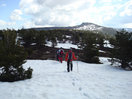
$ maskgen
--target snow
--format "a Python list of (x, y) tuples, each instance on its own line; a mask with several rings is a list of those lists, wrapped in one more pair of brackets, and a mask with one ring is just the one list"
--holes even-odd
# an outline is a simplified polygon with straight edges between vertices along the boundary
[[(50, 60), (29, 60), (24, 64), (24, 68), (28, 68), (30, 65), (33, 69), (33, 78), (28, 80), (14, 82), (10, 83), (6, 82), (0, 82), (0, 99), (132, 99), (132, 93), (131, 95), (132, 89), (132, 71), (125, 71), (121, 69), (114, 67), (110, 66), (110, 64), (107, 59), (109, 58), (100, 58), (101, 62), (105, 63), (103, 64), (90, 64), (79, 61), (74, 61), (73, 64), (74, 65), (73, 72), (69, 72), (69, 74), (66, 70), (66, 62), (60, 63), (58, 61)], [(79, 68), (77, 71), (77, 63)]]
[(58, 43), (56, 47), (56, 48), (60, 48), (61, 47), (65, 49), (70, 49), (70, 47), (77, 49), (78, 49), (78, 46), (67, 42), (68, 43)]
[(66, 34), (66, 38), (71, 38), (71, 36), (67, 35)]
[(113, 46), (112, 46), (108, 40), (105, 40), (104, 43), (104, 47), (113, 48), (115, 47)]
[(103, 28), (101, 27), (97, 27), (96, 25), (90, 24), (92, 25), (85, 25), (74, 29), (77, 30), (93, 30), (91, 31), (96, 30), (101, 30)]
[(99, 52), (106, 53), (105, 51), (101, 50), (99, 50)]
[(31, 43), (33, 44), (29, 44), (32, 45), (36, 45), (36, 43)]
[[(68, 42), (64, 43), (57, 43), (57, 47), (56, 45), (55, 48), (60, 48), (61, 47), (65, 49), (70, 49), (70, 47), (77, 49), (79, 49), (77, 45), (72, 44)], [(46, 46), (47, 46), (51, 47), (52, 43), (51, 42), (47, 42)]]
[(52, 46), (52, 42), (48, 41), (47, 41), (45, 45), (46, 46), (51, 47)]

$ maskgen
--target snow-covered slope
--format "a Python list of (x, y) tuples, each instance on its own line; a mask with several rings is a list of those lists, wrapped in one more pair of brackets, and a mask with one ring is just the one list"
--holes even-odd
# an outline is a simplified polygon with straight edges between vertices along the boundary
[(74, 30), (86, 30), (93, 31), (100, 32), (112, 35), (115, 34), (116, 34), (116, 29), (102, 26), (92, 23), (84, 22), (86, 23), (83, 23), (80, 25), (74, 27)]
[(24, 65), (25, 68), (30, 66), (34, 69), (33, 74), (33, 78), (28, 80), (15, 82), (11, 83), (5, 82), (0, 82), (0, 99), (132, 99), (132, 93), (131, 95), (132, 89), (132, 71), (126, 71), (109, 66), (110, 63), (108, 62), (106, 58), (101, 58), (101, 60), (105, 63), (103, 64), (89, 64), (82, 62), (78, 61), (78, 65), (79, 69), (77, 69), (77, 61), (72, 62), (74, 63), (74, 68), (73, 72), (68, 73), (66, 70), (66, 62), (60, 63), (56, 61), (50, 60), (28, 60)]
[(82, 23), (82, 24), (75, 27), (74, 29), (77, 30), (91, 30), (89, 31), (98, 30), (102, 30), (103, 27), (92, 23)]

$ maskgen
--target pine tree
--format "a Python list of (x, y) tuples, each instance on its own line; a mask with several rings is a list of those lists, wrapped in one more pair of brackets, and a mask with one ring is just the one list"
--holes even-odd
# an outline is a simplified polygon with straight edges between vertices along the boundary
[(105, 37), (103, 33), (98, 33), (97, 36), (97, 44), (99, 44), (99, 48), (102, 50), (104, 47), (104, 43)]
[(0, 50), (0, 70), (3, 72), (0, 72), (0, 81), (8, 81), (10, 82), (20, 80), (28, 79), (32, 77), (32, 69), (30, 68), (29, 67), (27, 71), (21, 66), (26, 62), (25, 59), (27, 58), (27, 54), (22, 46), (17, 42), (16, 41), (16, 31), (14, 30), (4, 30), (2, 33), (4, 37), (1, 41), (0, 39), (0, 47), (1, 45)]
[(113, 46), (115, 46), (112, 52), (113, 56), (113, 63), (117, 61), (120, 63), (121, 63), (121, 67), (124, 69), (128, 68), (131, 69), (132, 69), (131, 65), (132, 61), (132, 41), (131, 36), (132, 38), (132, 33), (130, 33), (124, 30), (119, 31), (118, 33), (118, 30), (116, 36), (115, 34), (116, 40), (116, 44)]
[(83, 51), (83, 53), (82, 58), (84, 62), (93, 63), (100, 63), (99, 60), (98, 56), (99, 52), (96, 45), (96, 34), (95, 34), (92, 32), (88, 31), (88, 33), (84, 33), (82, 40), (82, 44), (81, 44)]
[(23, 45), (26, 47), (30, 46), (33, 42), (34, 44), (35, 35), (36, 31), (32, 29), (26, 30), (27, 29), (22, 29), (18, 31), (19, 35), (21, 38), (21, 42), (23, 42)]
[(46, 36), (45, 31), (36, 31), (35, 34), (35, 44), (36, 42), (37, 46), (41, 46), (45, 44), (46, 42), (45, 37), (46, 39)]
[(53, 29), (52, 31), (51, 29), (50, 34), (50, 40), (52, 44), (53, 49), (57, 44), (57, 41), (56, 34)]

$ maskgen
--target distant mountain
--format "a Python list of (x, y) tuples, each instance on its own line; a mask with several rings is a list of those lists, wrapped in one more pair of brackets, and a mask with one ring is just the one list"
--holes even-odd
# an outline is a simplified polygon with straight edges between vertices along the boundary
[(73, 29), (73, 27), (42, 27), (38, 28), (32, 28), (30, 29), (41, 30), (48, 30), (61, 29)]
[[(119, 29), (107, 27), (102, 26), (92, 23), (84, 22), (86, 23), (81, 23), (83, 24), (75, 26), (61, 27), (45, 27), (37, 28), (33, 28), (31, 29), (40, 30), (48, 30), (61, 29), (66, 29), (79, 30), (88, 30), (93, 31), (100, 32), (113, 35), (114, 34), (116, 34), (116, 31), (119, 30)], [(132, 29), (125, 29), (130, 31), (131, 30), (132, 32)]]
[[(124, 28), (126, 31), (131, 32), (132, 32), (132, 28)], [(117, 29), (120, 31), (122, 29)]]
[(132, 32), (132, 28), (125, 28), (126, 31), (131, 32)]
[(85, 22), (87, 23), (83, 23), (80, 25), (74, 26), (73, 28), (77, 30), (91, 30), (92, 31), (97, 30), (101, 30), (103, 27), (93, 23), (89, 23)]
[(82, 23), (82, 24), (74, 27), (75, 30), (85, 30), (96, 31), (108, 34), (115, 34), (116, 33), (116, 29), (102, 26), (92, 23)]

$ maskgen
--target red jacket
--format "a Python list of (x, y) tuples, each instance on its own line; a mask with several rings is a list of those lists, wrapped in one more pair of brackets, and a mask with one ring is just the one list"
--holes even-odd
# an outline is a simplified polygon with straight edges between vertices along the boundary
[[(71, 61), (76, 60), (78, 59), (75, 57), (75, 54), (76, 53), (72, 52), (72, 57)], [(68, 61), (68, 58), (69, 52), (67, 52), (65, 57), (65, 61)]]

